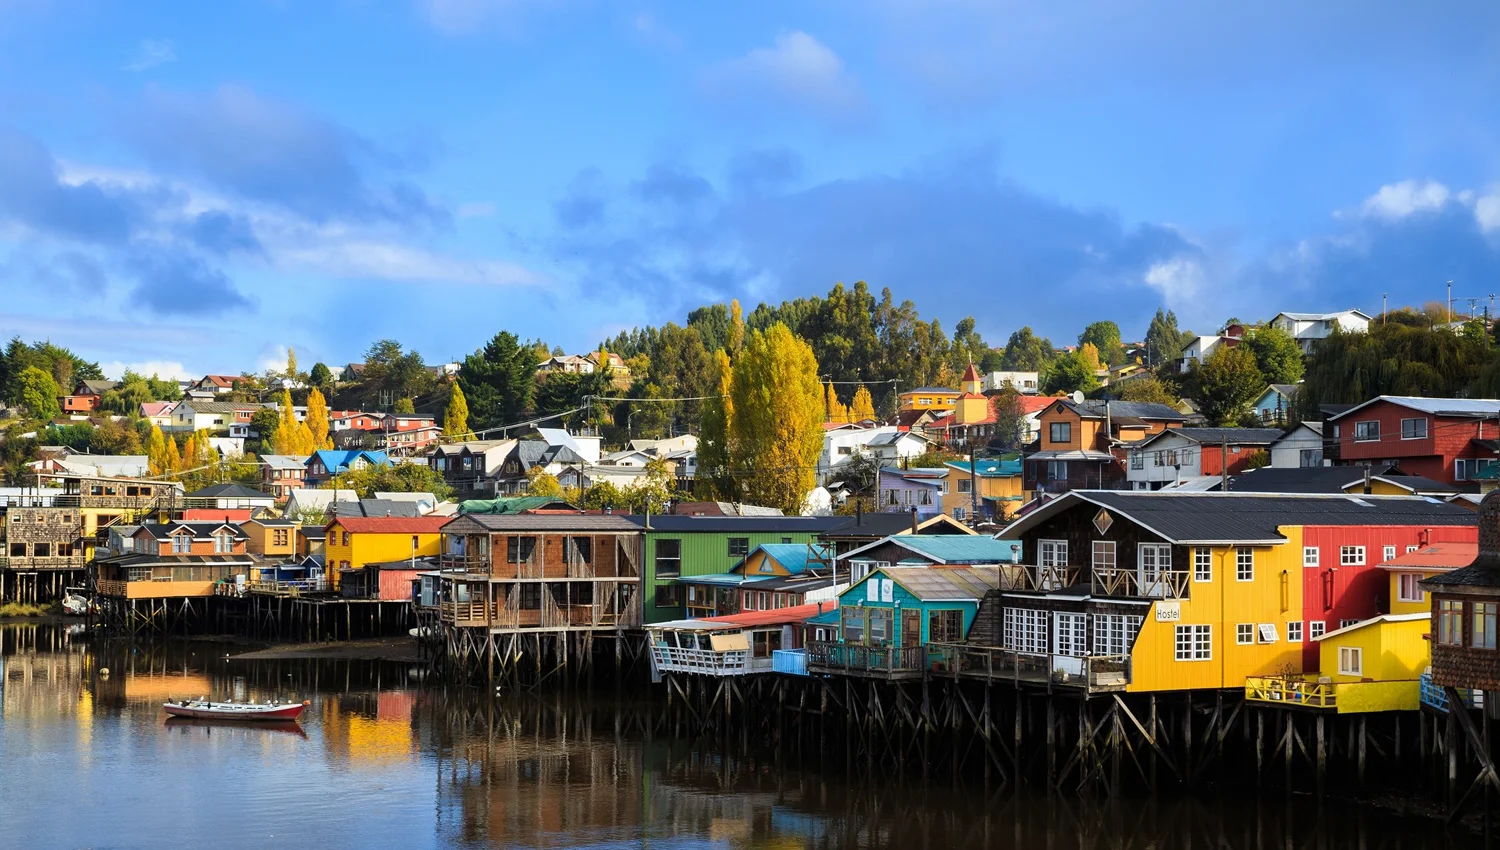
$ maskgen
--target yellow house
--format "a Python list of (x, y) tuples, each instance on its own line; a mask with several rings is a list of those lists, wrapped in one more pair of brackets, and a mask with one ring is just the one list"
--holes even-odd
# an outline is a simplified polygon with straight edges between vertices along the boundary
[(1389, 604), (1386, 610), (1392, 614), (1430, 614), (1431, 602), (1419, 584), (1422, 579), (1467, 566), (1477, 557), (1477, 542), (1439, 542), (1408, 547), (1409, 550), (1378, 565), (1389, 574)]
[(1420, 702), (1420, 676), (1432, 662), (1428, 637), (1430, 630), (1430, 612), (1416, 613), (1382, 615), (1326, 634), (1319, 639), (1320, 671), (1318, 683), (1333, 686), (1334, 707), (1340, 714), (1398, 710), (1418, 710)]
[[(948, 462), (950, 487), (942, 495), (943, 514), (960, 521), (1008, 521), (1023, 504), (1022, 473), (1021, 460), (976, 460), (972, 475), (968, 461)], [(976, 501), (978, 506), (978, 516), (974, 515)]]
[(441, 544), (440, 528), (453, 518), (446, 516), (420, 517), (340, 517), (326, 525), (325, 563), (336, 590), (348, 572), (360, 570), (371, 564), (378, 564), (439, 555)]
[(933, 411), (939, 413), (948, 413), (954, 410), (962, 393), (956, 389), (925, 387), (899, 393), (899, 410)]
[(252, 518), (241, 523), (241, 528), (250, 537), (246, 548), (250, 553), (271, 558), (291, 558), (297, 554), (297, 539), (300, 523), (294, 520), (275, 518)]

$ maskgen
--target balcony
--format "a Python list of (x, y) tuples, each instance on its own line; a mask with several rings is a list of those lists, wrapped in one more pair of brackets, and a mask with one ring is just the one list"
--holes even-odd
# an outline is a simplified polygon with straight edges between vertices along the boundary
[(1124, 691), (1131, 679), (1131, 663), (1129, 655), (1075, 656), (1052, 653), (1031, 653), (997, 647), (988, 647), (965, 644), (930, 644), (929, 649), (933, 673), (994, 682), (1009, 682), (1013, 685), (1029, 684), (1056, 687), (1076, 688), (1088, 693)]
[(928, 670), (928, 650), (925, 646), (901, 647), (890, 645), (867, 646), (862, 644), (847, 644), (823, 641), (812, 641), (807, 644), (806, 667), (810, 673), (832, 673), (854, 676), (890, 679), (921, 678)]
[[(1405, 710), (1417, 710), (1425, 698), (1421, 682), (1417, 680), (1361, 681), (1332, 682), (1326, 677), (1309, 676), (1247, 677), (1245, 687), (1246, 701), (1256, 704), (1325, 711), (1347, 714)], [(1442, 697), (1442, 689), (1436, 689), (1436, 697)]]
[(315, 578), (317, 579), (251, 581), (248, 585), (250, 593), (281, 597), (298, 597), (303, 595), (329, 593), (334, 592), (327, 578)]
[(679, 672), (721, 677), (726, 676), (739, 676), (772, 671), (772, 658), (752, 658), (748, 649), (717, 651), (709, 649), (691, 649), (669, 646), (653, 643), (651, 647), (653, 661), (658, 672)]
[[(1419, 696), (1421, 704), (1442, 712), (1447, 712), (1449, 708), (1449, 702), (1445, 689), (1433, 682), (1430, 674), (1424, 673), (1420, 676), (1419, 685)], [(1465, 689), (1459, 689), (1458, 693), (1463, 698), (1466, 708), (1482, 708), (1484, 703), (1484, 691)]]
[(1331, 681), (1320, 681), (1297, 677), (1247, 677), (1245, 681), (1245, 699), (1249, 702), (1316, 709), (1335, 710), (1337, 706), (1336, 686)]
[(790, 675), (808, 676), (807, 653), (805, 649), (796, 649), (794, 650), (776, 650), (772, 651), (771, 668), (773, 672)]
[(1092, 569), (1093, 587), (1096, 593), (1108, 596), (1163, 599), (1188, 599), (1191, 575), (1188, 571), (1166, 571), (1148, 575), (1138, 569)]

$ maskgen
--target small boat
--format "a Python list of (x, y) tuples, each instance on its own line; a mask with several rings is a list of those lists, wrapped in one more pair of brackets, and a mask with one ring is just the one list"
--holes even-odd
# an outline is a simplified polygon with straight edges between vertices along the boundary
[(295, 721), (310, 702), (292, 703), (273, 702), (269, 703), (253, 703), (214, 702), (204, 699), (167, 702), (163, 706), (169, 716), (203, 719), (249, 721)]
[(63, 597), (61, 603), (65, 613), (72, 616), (85, 616), (89, 611), (89, 600), (74, 589), (69, 588)]

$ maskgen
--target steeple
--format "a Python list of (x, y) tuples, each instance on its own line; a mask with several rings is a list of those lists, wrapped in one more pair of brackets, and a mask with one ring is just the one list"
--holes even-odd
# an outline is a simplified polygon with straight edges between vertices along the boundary
[(971, 393), (978, 394), (982, 393), (982, 379), (975, 364), (971, 361), (968, 365), (961, 379), (960, 386), (960, 390), (965, 393)]

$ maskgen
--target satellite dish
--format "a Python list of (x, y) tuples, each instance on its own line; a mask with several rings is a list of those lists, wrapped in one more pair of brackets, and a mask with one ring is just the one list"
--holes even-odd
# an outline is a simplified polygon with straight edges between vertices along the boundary
[(1084, 394), (1080, 391), (1075, 390), (1071, 395), (1072, 402), (1081, 404), (1084, 399)]

